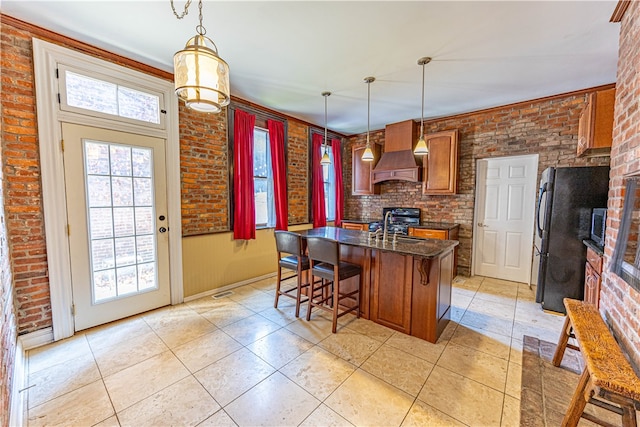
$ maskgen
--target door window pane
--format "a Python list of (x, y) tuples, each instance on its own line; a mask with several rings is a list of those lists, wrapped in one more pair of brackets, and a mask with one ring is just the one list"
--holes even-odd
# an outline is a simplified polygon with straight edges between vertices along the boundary
[(84, 141), (84, 147), (88, 216), (94, 303), (101, 302), (151, 289), (157, 289), (156, 265), (155, 214), (153, 191), (152, 153), (150, 149), (91, 141)]

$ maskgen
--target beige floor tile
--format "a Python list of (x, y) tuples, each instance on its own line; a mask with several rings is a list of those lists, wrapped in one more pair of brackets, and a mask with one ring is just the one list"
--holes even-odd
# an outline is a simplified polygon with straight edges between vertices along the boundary
[(196, 312), (200, 314), (214, 309), (219, 306), (224, 304), (231, 300), (225, 297), (221, 298), (214, 298), (213, 295), (207, 295), (207, 296), (186, 302), (184, 303)]
[(222, 330), (234, 339), (244, 345), (250, 344), (281, 328), (279, 325), (257, 314), (223, 327)]
[(532, 285), (530, 289), (529, 286), (525, 284), (520, 284), (518, 288), (518, 293), (517, 298), (520, 302), (520, 300), (529, 301), (535, 301), (536, 297), (536, 286)]
[(120, 424), (116, 415), (114, 415), (101, 422), (94, 425), (92, 426), (95, 427), (120, 427)]
[(557, 327), (548, 327), (533, 325), (516, 321), (513, 326), (513, 330), (512, 337), (521, 341), (525, 335), (537, 338), (552, 343), (557, 343), (559, 337), (562, 330), (563, 321), (557, 323)]
[(147, 426), (151, 427), (163, 425), (172, 425), (181, 426), (196, 425), (205, 420), (221, 408), (194, 377), (189, 376), (118, 413), (118, 417), (122, 426), (131, 426), (140, 427)]
[(142, 316), (128, 318), (90, 329), (85, 333), (90, 346), (93, 351), (118, 345), (122, 342), (135, 338), (141, 337), (153, 331), (144, 320)]
[(468, 425), (479, 426), (499, 426), (501, 417), (504, 394), (496, 390), (443, 368), (435, 366), (417, 399), (419, 399), (442, 412)]
[(344, 316), (350, 320), (349, 322), (345, 322), (344, 326), (349, 329), (379, 341), (384, 342), (394, 334), (394, 330), (378, 324), (366, 319), (360, 318), (353, 316)]
[(229, 298), (237, 302), (239, 302), (246, 298), (263, 293), (260, 290), (250, 285), (245, 285), (238, 287), (234, 288), (230, 291), (234, 292), (227, 298)]
[(511, 344), (510, 356), (509, 361), (515, 363), (522, 365), (522, 359), (523, 341), (519, 339), (513, 338), (512, 337)]
[(313, 347), (312, 343), (285, 329), (281, 329), (264, 337), (246, 347), (255, 354), (277, 369), (283, 366), (297, 357), (301, 354)]
[(198, 380), (216, 400), (220, 404), (224, 407), (273, 373), (275, 369), (247, 349), (241, 349), (195, 373), (195, 376)]
[(394, 334), (385, 344), (420, 358), (434, 364), (438, 361), (448, 342), (447, 340), (439, 340), (438, 343), (434, 344), (421, 339), (404, 334), (396, 331)]
[(520, 426), (520, 400), (514, 398), (514, 397), (506, 395), (504, 401), (502, 414), (501, 427), (516, 427)]
[(517, 364), (513, 362), (509, 362), (508, 369), (506, 384), (504, 393), (519, 400), (520, 399), (522, 376), (522, 368), (521, 364)]
[(452, 337), (450, 341), (458, 345), (462, 345), (468, 347), (481, 351), (506, 360), (509, 360), (510, 351), (511, 337), (494, 333), (490, 331), (479, 329), (464, 325), (459, 325)]
[(198, 313), (186, 304), (180, 304), (164, 307), (147, 313), (141, 316), (149, 326), (155, 330), (167, 325), (174, 324), (188, 317)]
[(318, 345), (326, 350), (357, 366), (361, 365), (371, 354), (383, 344), (381, 342), (345, 328), (330, 336), (321, 341)]
[(356, 367), (342, 359), (321, 348), (316, 346), (301, 355), (280, 369), (279, 371), (295, 382), (321, 401), (325, 399), (355, 371)]
[(298, 427), (315, 427), (319, 426), (328, 427), (342, 427), (353, 426), (352, 424), (322, 403), (318, 408), (311, 413)]
[[(277, 278), (274, 274), (274, 276), (251, 283), (251, 286), (256, 289), (266, 293), (272, 293), (276, 290)], [(282, 282), (287, 284), (291, 283), (291, 284), (295, 285), (297, 279), (290, 279)], [(283, 276), (286, 277), (289, 276), (284, 274), (289, 272), (283, 269)]]
[(152, 357), (144, 361), (104, 378), (105, 384), (117, 413), (189, 375), (189, 372), (170, 350)]
[(414, 398), (408, 394), (361, 370), (357, 370), (354, 374), (349, 377), (324, 403), (329, 407), (354, 425), (387, 426), (396, 426), (400, 424), (413, 404)]
[(470, 303), (467, 311), (470, 311), (490, 315), (495, 318), (509, 320), (514, 320), (516, 303), (514, 299), (510, 299), (510, 303), (504, 303), (491, 300), (482, 299), (477, 296)]
[(211, 332), (218, 328), (202, 316), (189, 308), (188, 310), (183, 310), (175, 317), (171, 316), (163, 318), (160, 322), (155, 322), (151, 326), (158, 335), (165, 343), (171, 349), (175, 348), (194, 339)]
[(508, 361), (464, 346), (460, 346), (452, 343), (447, 346), (437, 364), (439, 366), (493, 388), (504, 393), (508, 367)]
[[(295, 301), (285, 298), (286, 299), (281, 298), (277, 308), (272, 307), (266, 310), (260, 312), (260, 315), (283, 327), (284, 327), (299, 319), (295, 317)], [(300, 307), (299, 318), (304, 319), (306, 315), (307, 306), (304, 302)]]
[(472, 328), (486, 330), (500, 335), (511, 336), (513, 329), (513, 320), (497, 317), (492, 314), (483, 313), (475, 311), (471, 307), (466, 310), (459, 323), (462, 325), (468, 326)]
[(426, 380), (434, 365), (431, 363), (410, 354), (406, 353), (388, 345), (383, 345), (370, 357), (362, 364), (361, 369), (404, 391), (412, 396), (417, 396)]
[(201, 315), (209, 321), (220, 328), (254, 315), (255, 312), (244, 306), (230, 299), (226, 299), (210, 310), (202, 313)]
[(102, 346), (93, 350), (94, 355), (102, 376), (105, 377), (113, 374), (121, 370), (134, 365), (156, 355), (168, 350), (168, 348), (160, 338), (149, 327), (149, 332), (139, 336), (123, 340), (116, 345), (108, 345)]
[(324, 318), (319, 316), (315, 316), (309, 321), (304, 320), (302, 317), (296, 321), (289, 324), (285, 327), (292, 332), (315, 344), (316, 344), (323, 340), (327, 337), (332, 334), (332, 326), (331, 322)]
[(115, 414), (114, 409), (112, 406), (102, 381), (96, 381), (47, 402), (43, 404), (30, 409), (29, 414), (28, 425), (33, 427), (57, 425), (64, 426), (90, 426), (107, 419)]
[(458, 296), (452, 295), (451, 311), (451, 315), (450, 320), (454, 322), (459, 322), (465, 312), (472, 301), (473, 297), (467, 296)]
[(224, 410), (220, 410), (214, 414), (198, 425), (198, 427), (237, 427), (237, 425), (231, 418)]
[(260, 293), (242, 299), (239, 303), (246, 307), (255, 312), (260, 312), (272, 308), (274, 303), (275, 298), (274, 294), (269, 294), (260, 292)]
[(67, 362), (69, 360), (78, 358), (82, 356), (91, 356), (91, 350), (87, 341), (85, 334), (78, 334), (78, 335), (27, 351), (29, 375), (55, 365)]
[(452, 286), (455, 289), (466, 289), (475, 292), (480, 286), (484, 278), (480, 276), (468, 277), (461, 276), (457, 276), (453, 281)]
[(305, 419), (320, 405), (320, 401), (315, 398), (279, 372), (275, 373), (257, 385), (225, 407), (225, 411), (241, 426), (297, 426)]
[(416, 400), (402, 424), (403, 427), (449, 427), (451, 426), (462, 427), (466, 425), (419, 400)]
[(242, 345), (229, 336), (221, 330), (215, 330), (175, 348), (173, 352), (184, 364), (189, 370), (193, 373), (226, 356), (242, 348)]
[(100, 373), (93, 357), (86, 354), (80, 357), (68, 360), (64, 363), (55, 365), (38, 371), (28, 377), (29, 390), (28, 399), (28, 407), (32, 408), (45, 402), (60, 396), (96, 381), (100, 379)]

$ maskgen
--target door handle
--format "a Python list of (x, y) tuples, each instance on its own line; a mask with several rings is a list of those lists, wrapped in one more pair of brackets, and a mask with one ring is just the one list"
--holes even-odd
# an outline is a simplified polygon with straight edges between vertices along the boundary
[(480, 222), (476, 224), (478, 225), (476, 226), (481, 227), (487, 227), (489, 226), (484, 224)]

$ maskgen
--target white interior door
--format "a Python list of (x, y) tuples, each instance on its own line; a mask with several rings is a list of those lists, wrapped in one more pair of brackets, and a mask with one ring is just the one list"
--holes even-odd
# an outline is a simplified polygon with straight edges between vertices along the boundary
[(538, 155), (531, 155), (479, 160), (476, 196), (476, 218), (474, 226), (476, 240), (474, 257), (475, 263), (475, 274), (520, 282), (529, 283), (532, 255)]
[(63, 123), (62, 132), (64, 139), (64, 160), (75, 329), (80, 330), (170, 304), (169, 262), (164, 139), (92, 127)]

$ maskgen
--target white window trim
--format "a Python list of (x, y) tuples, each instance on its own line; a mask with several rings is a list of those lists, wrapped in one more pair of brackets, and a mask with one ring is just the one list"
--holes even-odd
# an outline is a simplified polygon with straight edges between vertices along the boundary
[[(167, 201), (168, 208), (171, 304), (180, 304), (183, 300), (182, 252), (180, 197), (180, 160), (178, 125), (178, 102), (173, 90), (173, 83), (53, 44), (32, 38), (35, 75), (37, 116), (45, 229), (54, 341), (73, 336), (75, 331), (72, 307), (71, 269), (70, 264), (64, 179), (63, 153), (61, 147), (61, 121), (142, 134), (163, 138), (166, 142)], [(135, 87), (146, 87), (164, 94), (165, 108), (167, 112), (166, 129), (155, 129), (145, 126), (61, 110), (58, 100), (58, 84), (55, 71), (59, 63), (96, 73), (119, 76)]]

